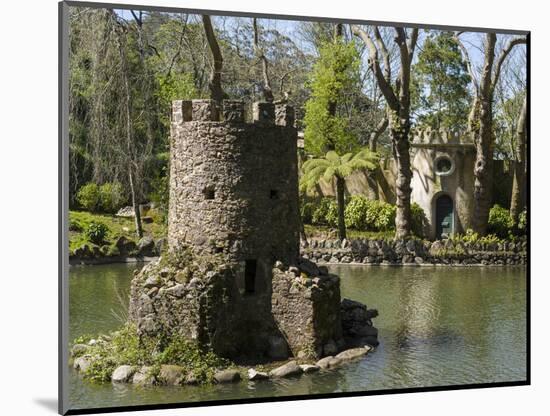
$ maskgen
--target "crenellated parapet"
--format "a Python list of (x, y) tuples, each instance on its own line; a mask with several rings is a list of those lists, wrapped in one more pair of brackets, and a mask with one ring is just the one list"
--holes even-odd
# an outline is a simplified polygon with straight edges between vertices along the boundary
[[(172, 123), (178, 124), (186, 122), (214, 122), (245, 123), (245, 103), (241, 100), (224, 100), (220, 107), (213, 100), (205, 99), (198, 99), (196, 100), (175, 100), (172, 104)], [(264, 126), (271, 126), (294, 127), (295, 115), (294, 108), (286, 104), (278, 104), (266, 102), (253, 102), (252, 119), (252, 124)]]
[(437, 144), (443, 145), (447, 144), (454, 145), (471, 145), (473, 142), (470, 134), (466, 131), (444, 129), (416, 128), (411, 130), (410, 135), (413, 144), (428, 145), (432, 144), (439, 145)]

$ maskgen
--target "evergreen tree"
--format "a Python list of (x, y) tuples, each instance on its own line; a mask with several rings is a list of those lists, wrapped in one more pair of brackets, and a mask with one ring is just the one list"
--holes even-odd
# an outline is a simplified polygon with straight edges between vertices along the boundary
[(331, 42), (324, 42), (320, 49), (320, 55), (314, 67), (310, 81), (311, 95), (305, 105), (305, 115), (304, 119), (305, 129), (304, 135), (306, 151), (320, 156), (330, 149), (340, 153), (350, 152), (358, 147), (357, 139), (349, 127), (349, 119), (330, 108), (339, 103), (353, 90), (359, 88), (360, 82), (360, 60), (358, 51), (354, 42), (346, 43), (340, 36)]
[(471, 99), (468, 88), (470, 79), (457, 42), (449, 32), (440, 32), (425, 39), (422, 50), (418, 53), (418, 62), (413, 66), (412, 101), (413, 112), (417, 115), (417, 124), (437, 129), (441, 128), (457, 130), (465, 129), (467, 124), (467, 116)]

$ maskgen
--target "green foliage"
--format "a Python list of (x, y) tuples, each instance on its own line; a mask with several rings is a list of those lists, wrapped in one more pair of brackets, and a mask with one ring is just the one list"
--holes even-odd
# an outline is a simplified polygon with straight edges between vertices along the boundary
[[(312, 189), (322, 180), (329, 183), (336, 177), (336, 193), (343, 196), (344, 191), (343, 186), (343, 179), (350, 175), (357, 170), (366, 169), (373, 169), (377, 166), (378, 160), (378, 155), (368, 149), (364, 149), (354, 154), (350, 152), (340, 157), (336, 151), (327, 152), (325, 158), (313, 159), (308, 160), (302, 165), (303, 173), (300, 182), (300, 186), (303, 191), (307, 191)], [(328, 224), (342, 224), (339, 227), (339, 234), (340, 238), (345, 238), (345, 218), (340, 217), (338, 207), (335, 205), (327, 214), (325, 218)], [(344, 207), (341, 208), (343, 213)]]
[(122, 185), (118, 182), (114, 182), (112, 183), (105, 183), (99, 187), (100, 199), (100, 208), (103, 212), (110, 213), (116, 213), (119, 209), (123, 207), (127, 201)]
[[(329, 225), (334, 226), (336, 223), (331, 222), (327, 219), (329, 216), (329, 212), (337, 211), (337, 204), (333, 199), (329, 198), (322, 198), (313, 211), (311, 223), (315, 225)], [(330, 217), (332, 217), (331, 213)]]
[(127, 200), (122, 186), (119, 182), (105, 183), (100, 186), (95, 183), (90, 182), (80, 188), (77, 194), (77, 200), (81, 207), (88, 211), (95, 213), (98, 212), (102, 212), (113, 213), (117, 211), (123, 206)]
[(466, 65), (462, 58), (458, 43), (450, 32), (435, 32), (426, 38), (418, 55), (418, 62), (413, 66), (411, 87), (413, 111), (418, 115), (417, 119), (419, 124), (436, 129), (442, 128), (455, 129), (462, 129), (466, 127), (468, 111), (471, 99), (468, 88), (470, 81)]
[[(159, 100), (160, 105), (164, 108), (169, 109), (173, 100), (183, 100), (187, 99), (198, 98), (199, 95), (194, 84), (192, 73), (178, 72), (172, 72), (168, 75), (160, 75), (157, 77), (158, 89), (155, 93)], [(160, 115), (161, 121), (164, 125), (169, 126), (169, 112), (165, 112)]]
[[(152, 366), (158, 371), (161, 365), (168, 364), (182, 366), (186, 372), (192, 372), (200, 382), (213, 382), (214, 369), (229, 367), (231, 362), (217, 356), (212, 351), (203, 351), (195, 344), (179, 336), (168, 337), (162, 336), (140, 338), (134, 325), (128, 323), (119, 330), (114, 332), (105, 339), (99, 339), (95, 345), (89, 347), (86, 353), (93, 357), (92, 363), (84, 374), (85, 378), (98, 382), (104, 382), (109, 381), (113, 371), (120, 365), (143, 366)], [(80, 337), (74, 343), (86, 343), (92, 337)]]
[(69, 220), (69, 231), (78, 232), (82, 232), (83, 230), (83, 228), (80, 222), (79, 221), (72, 217), (70, 217)]
[(373, 224), (373, 229), (379, 231), (390, 230), (394, 230), (395, 228), (396, 206), (382, 201), (377, 200), (372, 202), (367, 213), (367, 223)]
[(346, 226), (354, 229), (361, 230), (368, 230), (367, 217), (366, 213), (367, 213), (370, 202), (366, 197), (359, 195), (354, 195), (348, 202), (345, 211), (345, 220)]
[(497, 235), (500, 238), (507, 238), (510, 234), (514, 224), (512, 219), (508, 210), (498, 205), (494, 205), (491, 209), (489, 213), (488, 227), (487, 229), (489, 233)]
[(192, 74), (188, 73), (172, 73), (169, 75), (161, 75), (158, 77), (159, 87), (158, 94), (162, 99), (164, 103), (169, 104), (173, 100), (179, 99), (180, 100), (193, 98), (198, 96), (194, 83)]
[(338, 223), (338, 205), (335, 201), (331, 200), (331, 202), (328, 206), (328, 207), (325, 219), (327, 224), (330, 226), (336, 227)]
[(98, 212), (100, 208), (101, 202), (100, 190), (99, 186), (95, 183), (88, 183), (80, 188), (77, 194), (77, 200), (80, 205), (81, 206), (88, 211), (93, 212)]
[(87, 227), (84, 232), (85, 237), (91, 242), (95, 244), (100, 244), (105, 241), (105, 239), (109, 233), (109, 228), (103, 223), (94, 221), (94, 222), (89, 223)]
[(346, 42), (339, 38), (336, 42), (324, 42), (320, 48), (320, 55), (314, 67), (309, 84), (311, 91), (310, 97), (305, 104), (304, 130), (305, 147), (308, 152), (318, 155), (322, 154), (329, 149), (333, 149), (341, 153), (354, 150), (358, 145), (357, 139), (349, 129), (349, 120), (346, 116), (330, 113), (329, 107), (340, 102), (349, 91), (360, 85), (360, 56), (355, 42)]

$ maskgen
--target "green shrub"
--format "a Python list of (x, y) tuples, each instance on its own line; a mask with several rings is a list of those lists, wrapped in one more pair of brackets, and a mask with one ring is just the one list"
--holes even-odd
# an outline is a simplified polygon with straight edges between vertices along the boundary
[(92, 221), (87, 227), (84, 232), (86, 238), (91, 242), (95, 244), (100, 244), (105, 241), (105, 239), (109, 233), (109, 228), (104, 224), (100, 222)]
[(510, 215), (508, 210), (498, 205), (494, 205), (491, 209), (489, 213), (488, 227), (487, 230), (489, 234), (494, 234), (500, 238), (508, 238), (513, 227), (513, 221)]
[(411, 225), (412, 231), (416, 236), (420, 237), (424, 237), (424, 226), (427, 220), (423, 209), (416, 203), (411, 203)]
[(328, 209), (326, 215), (326, 222), (329, 226), (336, 227), (338, 224), (338, 206), (336, 201), (332, 200), (331, 200), (328, 206)]
[(81, 207), (87, 211), (94, 213), (101, 212), (114, 213), (124, 206), (127, 200), (124, 194), (123, 186), (117, 182), (113, 182), (111, 183), (106, 183), (100, 186), (94, 183), (88, 183), (80, 188), (77, 194), (77, 200)]
[(322, 198), (316, 206), (313, 212), (312, 217), (312, 224), (317, 225), (330, 225), (327, 221), (327, 216), (331, 206), (332, 205), (337, 203), (331, 198)]
[(345, 222), (347, 227), (352, 228), (358, 230), (368, 230), (367, 216), (367, 212), (369, 207), (370, 201), (365, 197), (361, 195), (353, 195), (349, 201), (345, 209)]
[(375, 231), (389, 231), (395, 229), (395, 223), (396, 207), (388, 203), (378, 200), (371, 200), (373, 201), (368, 201), (366, 213), (366, 223), (367, 229)]
[(81, 207), (88, 211), (93, 212), (98, 212), (100, 208), (101, 204), (100, 190), (98, 185), (94, 183), (88, 183), (80, 188), (77, 194), (77, 200)]
[(353, 195), (347, 205), (345, 211), (345, 215), (346, 225), (353, 229), (368, 231), (390, 231), (395, 229), (395, 221), (396, 207), (388, 203), (377, 200), (369, 200), (365, 197), (361, 195)]
[(105, 183), (99, 187), (100, 201), (100, 209), (104, 212), (111, 213), (115, 213), (126, 204), (127, 198), (125, 197), (123, 188), (121, 184), (117, 182), (112, 183)]

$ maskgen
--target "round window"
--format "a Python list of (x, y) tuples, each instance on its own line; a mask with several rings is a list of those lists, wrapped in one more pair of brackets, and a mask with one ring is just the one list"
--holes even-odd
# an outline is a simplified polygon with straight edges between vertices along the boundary
[(444, 156), (439, 156), (435, 161), (435, 173), (440, 176), (447, 176), (452, 174), (454, 170), (454, 164), (450, 157), (443, 155)]

